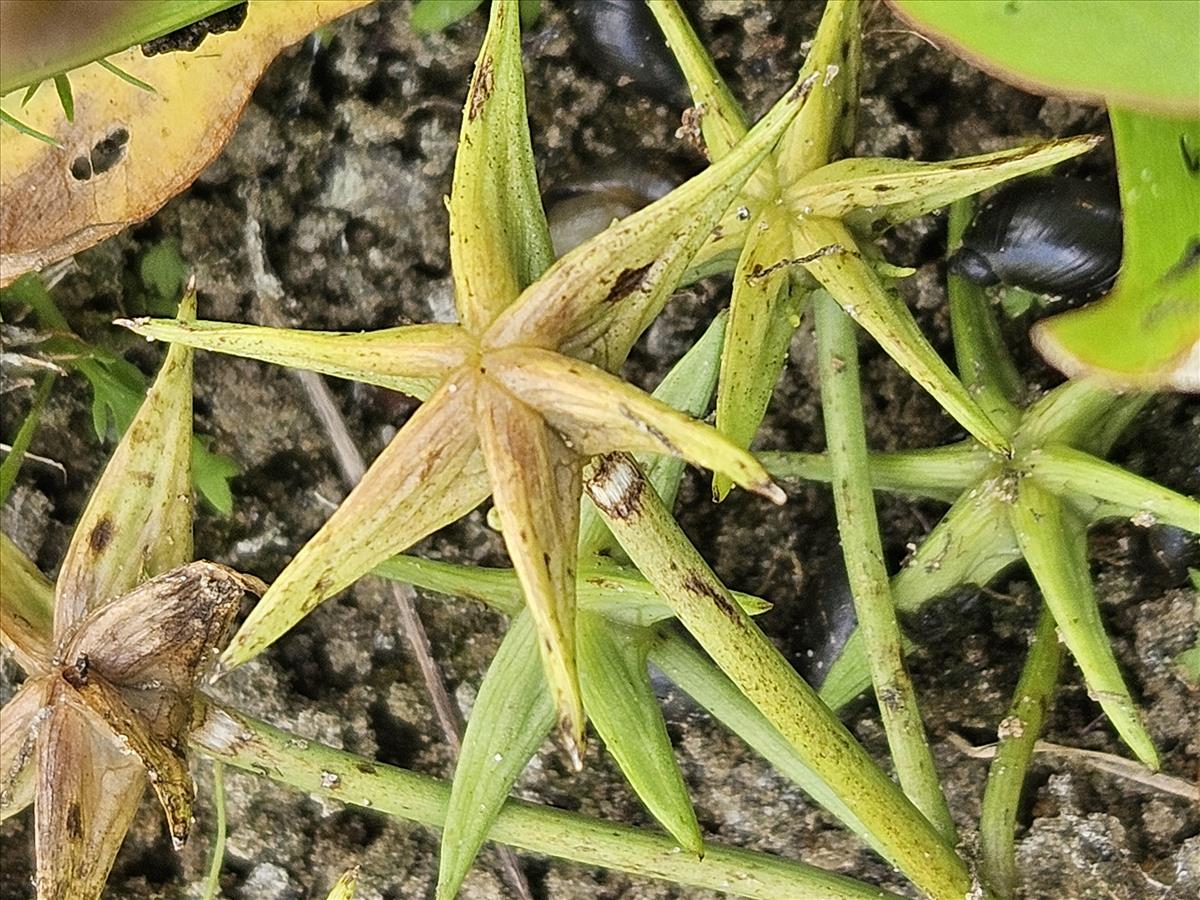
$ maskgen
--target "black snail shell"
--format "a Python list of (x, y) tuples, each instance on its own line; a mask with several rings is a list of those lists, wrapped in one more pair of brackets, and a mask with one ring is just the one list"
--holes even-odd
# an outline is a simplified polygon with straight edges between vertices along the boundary
[(950, 271), (980, 285), (1002, 283), (1040, 293), (1071, 297), (1087, 297), (1101, 292), (1112, 283), (1120, 267), (1122, 248), (1122, 229), (1119, 199), (1114, 185), (1107, 182), (1053, 176), (1024, 178), (1001, 189), (981, 208), (964, 235), (962, 246), (949, 260)]
[(569, 13), (576, 39), (589, 63), (602, 76), (620, 84), (632, 84), (640, 91), (668, 104), (684, 106), (690, 101), (686, 83), (655, 19), (644, 0), (573, 0)]

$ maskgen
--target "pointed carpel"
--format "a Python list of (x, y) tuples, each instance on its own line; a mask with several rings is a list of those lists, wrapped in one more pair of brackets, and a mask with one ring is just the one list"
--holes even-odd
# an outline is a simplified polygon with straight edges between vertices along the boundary
[(1008, 439), (987, 416), (925, 338), (911, 312), (900, 298), (885, 289), (872, 269), (863, 259), (849, 230), (838, 220), (812, 217), (796, 221), (793, 248), (797, 258), (858, 324), (862, 326), (901, 367), (936, 399), (946, 412), (989, 449), (1003, 453), (1009, 452)]
[(459, 319), (469, 332), (479, 334), (551, 264), (554, 257), (537, 183), (526, 114), (517, 5), (496, 1), (491, 4), (489, 27), (478, 57), (465, 106), (449, 203), (451, 267)]
[(496, 351), (485, 356), (489, 374), (521, 400), (535, 408), (580, 454), (591, 455), (615, 450), (644, 451), (674, 456), (729, 476), (736, 483), (781, 505), (787, 497), (752, 455), (731, 443), (712, 427), (687, 416), (599, 368), (551, 351), (523, 347)]
[(660, 200), (622, 220), (561, 258), (493, 323), (481, 341), (485, 350), (522, 344), (557, 349), (614, 372), (623, 362), (634, 342), (662, 308), (691, 259), (748, 178), (755, 171), (807, 98), (813, 82), (798, 82), (729, 155)]
[(449, 377), (413, 415), (317, 534), (306, 543), (274, 582), (232, 640), (221, 659), (227, 669), (242, 664), (261, 652), (323, 601), (351, 584), (375, 565), (470, 511), (490, 493), (474, 427), (473, 374), (466, 368)]
[(140, 761), (113, 741), (109, 732), (79, 700), (70, 698), (74, 689), (59, 679), (52, 689), (46, 719), (38, 728), (35, 803), (35, 838), (38, 896), (47, 900), (93, 900), (100, 897), (113, 862), (134, 817), (146, 783), (146, 772)]
[[(188, 562), (192, 557), (192, 497), (191, 474), (192, 402), (192, 350), (179, 344), (171, 347), (159, 374), (101, 476), (76, 527), (57, 581), (54, 616), (56, 640), (68, 635), (71, 626), (89, 610), (120, 596), (143, 580)], [(196, 297), (193, 279), (179, 305), (179, 319), (194, 320)]]
[(492, 380), (491, 367), (487, 378), (481, 378), (475, 404), (479, 434), (507, 547), (537, 629), (538, 645), (547, 679), (559, 716), (559, 727), (573, 765), (582, 757), (585, 721), (575, 658), (575, 567), (581, 493), (581, 458), (535, 411)]
[(1103, 139), (1094, 134), (1024, 145), (1006, 150), (943, 162), (926, 162), (885, 158), (853, 158), (836, 161), (805, 174), (785, 189), (787, 204), (793, 215), (842, 218), (857, 210), (865, 210), (872, 220), (894, 224), (920, 216), (1014, 178), (1040, 171), (1094, 149)]
[(474, 350), (474, 342), (460, 326), (439, 324), (412, 325), (367, 332), (336, 332), (289, 329), (208, 321), (185, 322), (145, 318), (117, 319), (115, 323), (151, 340), (158, 340), (372, 384), (425, 400), (447, 374), (464, 364)]

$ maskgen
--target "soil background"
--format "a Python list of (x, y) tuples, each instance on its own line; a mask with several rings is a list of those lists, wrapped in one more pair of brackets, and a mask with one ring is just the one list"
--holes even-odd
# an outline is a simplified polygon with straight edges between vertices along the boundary
[[(355, 331), (452, 317), (445, 209), (463, 98), (486, 22), (481, 12), (433, 37), (410, 32), (407, 1), (364, 9), (279, 58), (260, 85), (229, 147), (192, 187), (149, 221), (79, 256), (55, 294), (75, 330), (97, 342), (122, 347), (148, 373), (157, 367), (163, 348), (131, 339), (108, 323), (131, 310), (138, 261), (150, 246), (172, 238), (197, 276), (203, 318), (262, 323), (245, 235), (248, 217), (260, 222), (265, 263), (282, 281), (289, 325)], [(313, 613), (269, 651), (217, 685), (220, 698), (304, 736), (442, 778), (453, 771), (385, 587), (369, 578)], [(296, 381), (281, 368), (199, 352), (195, 365), (197, 430), (242, 466), (229, 519), (202, 508), (196, 527), (197, 554), (272, 579), (345, 494), (326, 439)], [(1036, 759), (1019, 818), (1019, 859), (1029, 898), (1179, 898), (1200, 896), (1200, 811), (1181, 799), (1056, 758)], [(227, 771), (229, 837), (221, 883), (223, 897), (252, 900), (322, 897), (342, 870), (359, 864), (361, 900), (433, 897), (438, 842), (431, 830), (299, 794), (264, 779)], [(934, 160), (995, 150), (1028, 139), (1106, 129), (1103, 112), (1010, 89), (923, 42), (879, 5), (868, 14), (857, 153)], [(984, 591), (961, 591), (907, 624), (921, 648), (911, 663), (951, 804), (970, 853), (987, 766), (955, 749), (952, 734), (978, 745), (992, 741), (1016, 682), (1039, 598), (1019, 568)], [(539, 174), (547, 190), (616, 164), (681, 179), (703, 167), (703, 158), (676, 134), (681, 112), (645, 95), (576, 45), (562, 3), (550, 4), (524, 38), (528, 99)], [(837, 580), (838, 552), (831, 496), (821, 487), (794, 487), (780, 509), (737, 491), (721, 507), (710, 504), (707, 476), (689, 470), (680, 499), (680, 521), (725, 583), (776, 603), (759, 623), (798, 664), (818, 638), (807, 625), (816, 594)], [(1171, 659), (1197, 642), (1196, 595), (1182, 584), (1178, 555), (1165, 567), (1140, 528), (1115, 522), (1092, 532), (1092, 560), (1106, 622), (1169, 773), (1195, 782), (1200, 769), (1200, 697), (1177, 674)], [(707, 838), (797, 858), (912, 895), (905, 882), (748, 749), (680, 697), (663, 689), (669, 726)], [(29, 465), (4, 511), (4, 529), (48, 572), (54, 572), (106, 453), (95, 441), (83, 379), (68, 379), (58, 387), (32, 450), (65, 462), (68, 477)], [(709, 0), (695, 4), (699, 29), (736, 94), (756, 117), (788, 86), (820, 16), (820, 3)], [(197, 898), (208, 863), (213, 823), (210, 767), (198, 759), (199, 817), (187, 848), (173, 852), (159, 811), (147, 799), (112, 872), (108, 897)], [(957, 426), (869, 340), (861, 342), (871, 444), (880, 449), (930, 446), (957, 438)], [(1153, 402), (1115, 452), (1119, 463), (1187, 494), (1200, 494), (1200, 403), (1172, 396)], [(627, 823), (649, 826), (649, 818), (595, 740), (582, 775), (572, 775), (554, 747), (545, 746), (519, 782), (518, 796)], [(504, 630), (503, 619), (471, 603), (430, 595), (418, 603), (453, 695), (465, 712)], [(944, 218), (931, 215), (887, 237), (889, 260), (918, 270), (898, 286), (939, 350), (951, 356), (943, 285)], [(625, 374), (651, 388), (728, 300), (728, 284), (713, 280), (680, 294), (635, 350)], [(757, 447), (823, 450), (811, 332), (802, 327)], [(544, 898), (700, 898), (704, 892), (544, 858), (521, 857), (537, 896)], [(374, 457), (413, 409), (404, 397), (333, 380), (329, 384), (365, 456)], [(1059, 743), (1124, 754), (1072, 665), (1067, 665), (1045, 737)], [(454, 561), (507, 565), (502, 541), (485, 523), (484, 508), (418, 545), (415, 552)], [(32, 817), (28, 812), (0, 826), (0, 896), (31, 897)], [(892, 566), (938, 521), (941, 506), (880, 497), (881, 520)], [(1006, 328), (1034, 392), (1060, 381), (1027, 346), (1027, 321)], [(464, 898), (506, 897), (493, 852), (487, 850), (461, 892)], [(860, 700), (847, 722), (881, 760), (887, 747), (872, 707)], [(11, 441), (28, 395), (6, 395), (3, 438)], [(1088, 172), (1112, 167), (1110, 148), (1081, 163)], [(5, 660), (0, 695), (9, 697), (20, 672)]]

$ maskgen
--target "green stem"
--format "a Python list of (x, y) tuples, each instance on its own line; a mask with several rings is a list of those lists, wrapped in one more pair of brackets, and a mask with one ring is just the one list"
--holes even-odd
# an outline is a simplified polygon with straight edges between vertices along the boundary
[(42, 408), (53, 388), (57, 376), (52, 373), (45, 376), (39, 385), (29, 412), (22, 422), (12, 443), (10, 451), (0, 466), (0, 507), (5, 503), (18, 475), (29, 447), (38, 425)]
[[(850, 878), (770, 855), (708, 844), (702, 860), (681, 852), (669, 836), (519, 801), (506, 802), (489, 834), (490, 839), (530, 851), (688, 885), (769, 900), (805, 897), (845, 900), (896, 896)], [(307, 793), (371, 809), (395, 817), (441, 828), (450, 794), (448, 782), (369, 760), (313, 742), (202, 698), (191, 738), (192, 747), (217, 761), (287, 784)]]
[(1193, 532), (1200, 532), (1200, 503), (1192, 499), (1091, 455), (1061, 444), (1050, 444), (1028, 454), (1025, 459), (1028, 471), (1041, 485), (1057, 495), (1085, 494), (1121, 509), (1125, 515), (1140, 523), (1140, 517), (1146, 517), (1146, 524), (1167, 524)]
[[(1008, 434), (1019, 420), (1020, 412), (1016, 405), (1024, 391), (1024, 383), (1004, 345), (996, 318), (982, 288), (952, 274), (946, 279), (953, 339), (960, 378), (986, 414)], [(970, 200), (961, 200), (951, 205), (948, 225), (947, 252), (957, 251), (974, 206)]]
[(1042, 729), (1057, 679), (1062, 654), (1057, 638), (1055, 621), (1048, 607), (1043, 606), (1035, 634), (1007, 717), (1003, 720), (997, 753), (990, 767), (981, 813), (980, 833), (982, 873), (985, 881), (1002, 897), (1011, 897), (1018, 885), (1014, 849), (1014, 829), (1021, 792), (1037, 738)]
[[(911, 495), (951, 503), (965, 490), (979, 482), (994, 457), (976, 442), (969, 440), (954, 445), (924, 450), (870, 453), (867, 462), (872, 489)], [(832, 466), (828, 454), (770, 451), (755, 454), (773, 478), (787, 480), (805, 480), (827, 482), (832, 481)]]
[(741, 609), (688, 540), (627, 455), (614, 453), (599, 460), (587, 479), (586, 488), (626, 552), (674, 610), (681, 623), (696, 637), (708, 654), (792, 746), (802, 760), (838, 797), (885, 850), (885, 857), (935, 900), (961, 900), (972, 888), (971, 876), (951, 845), (910, 802)]
[(214, 761), (212, 771), (214, 787), (213, 800), (216, 816), (215, 832), (210, 866), (203, 896), (204, 900), (214, 900), (219, 896), (220, 890), (219, 877), (222, 869), (227, 833), (224, 776), (224, 766), (220, 761)]
[(844, 560), (859, 625), (864, 638), (874, 688), (897, 774), (907, 796), (949, 842), (956, 841), (956, 832), (939, 780), (910, 678), (906, 670), (900, 633), (883, 558), (883, 550), (869, 477), (855, 326), (828, 292), (815, 292), (814, 304), (823, 414), (833, 478), (832, 485)]

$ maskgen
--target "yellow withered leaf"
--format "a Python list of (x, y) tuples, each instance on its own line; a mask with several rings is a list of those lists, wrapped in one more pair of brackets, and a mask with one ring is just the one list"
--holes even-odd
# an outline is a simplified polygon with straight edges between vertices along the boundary
[(6, 127), (0, 129), (0, 186), (6, 199), (0, 212), (0, 287), (25, 273), (78, 252), (146, 218), (192, 182), (226, 144), (251, 93), (269, 62), (282, 50), (322, 24), (365, 4), (368, 0), (293, 0), (293, 2), (252, 3), (240, 30), (207, 37), (201, 53), (170, 53), (147, 58), (135, 47), (109, 58), (112, 63), (153, 87), (153, 93), (122, 80), (95, 63), (69, 74), (74, 100), (74, 122), (67, 121), (54, 90), (41, 90), (22, 108), (20, 90), (3, 98), (4, 111), (60, 142), (56, 148)]

